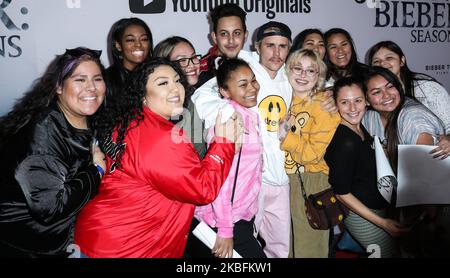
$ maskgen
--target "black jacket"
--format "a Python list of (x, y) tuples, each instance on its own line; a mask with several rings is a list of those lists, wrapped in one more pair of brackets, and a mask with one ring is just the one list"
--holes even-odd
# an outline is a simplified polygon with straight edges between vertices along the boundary
[(90, 143), (92, 134), (87, 130), (80, 130), (71, 126), (57, 106), (54, 105), (40, 117), (29, 123), (13, 136), (4, 140), (0, 148), (0, 168), (3, 172), (0, 176), (0, 257), (13, 257), (68, 256), (66, 250), (71, 248), (75, 218), (80, 209), (95, 195), (100, 181), (100, 176), (96, 167), (91, 164)]

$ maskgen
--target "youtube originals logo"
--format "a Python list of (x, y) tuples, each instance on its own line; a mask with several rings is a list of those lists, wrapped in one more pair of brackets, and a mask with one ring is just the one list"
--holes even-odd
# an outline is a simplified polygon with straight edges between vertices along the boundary
[[(261, 12), (265, 12), (268, 19), (274, 19), (278, 13), (311, 13), (311, 0), (247, 0), (243, 1), (235, 0), (224, 0), (218, 1), (208, 0), (173, 0), (173, 13), (202, 13), (209, 12), (218, 5), (225, 3), (234, 3), (240, 6), (246, 13), (253, 12), (257, 13)], [(130, 12), (138, 14), (158, 14), (166, 12), (166, 0), (129, 0)], [(380, 1), (378, 0), (366, 0), (369, 1)], [(355, 0), (358, 1), (367, 1), (365, 0)]]
[(162, 13), (165, 11), (166, 7), (166, 1), (164, 0), (129, 0), (130, 11), (137, 14), (153, 14)]

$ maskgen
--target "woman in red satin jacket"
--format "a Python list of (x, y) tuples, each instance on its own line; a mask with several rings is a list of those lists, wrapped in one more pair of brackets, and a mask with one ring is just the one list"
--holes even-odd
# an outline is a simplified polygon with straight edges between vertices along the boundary
[(182, 257), (195, 206), (211, 203), (216, 197), (228, 174), (235, 151), (234, 142), (241, 132), (240, 119), (235, 116), (224, 124), (219, 114), (215, 127), (217, 136), (204, 159), (200, 160), (192, 144), (181, 129), (177, 128), (169, 119), (182, 112), (184, 96), (184, 75), (178, 67), (165, 59), (156, 58), (139, 66), (128, 87), (120, 96), (110, 111), (103, 111), (104, 117), (96, 125), (101, 147), (107, 155), (107, 172), (103, 179), (97, 196), (86, 205), (79, 215), (75, 229), (75, 241), (80, 247), (82, 253), (88, 257)]

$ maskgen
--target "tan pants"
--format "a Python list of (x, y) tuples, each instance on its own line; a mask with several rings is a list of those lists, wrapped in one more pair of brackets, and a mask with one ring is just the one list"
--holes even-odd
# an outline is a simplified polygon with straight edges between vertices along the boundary
[[(298, 258), (327, 258), (329, 249), (329, 230), (316, 230), (311, 228), (306, 217), (304, 201), (301, 190), (299, 176), (295, 174), (289, 175), (290, 184), (290, 200), (292, 224), (291, 247), (289, 257)], [(305, 188), (306, 194), (314, 194), (330, 187), (328, 180), (328, 176), (322, 173), (303, 173), (302, 176)]]

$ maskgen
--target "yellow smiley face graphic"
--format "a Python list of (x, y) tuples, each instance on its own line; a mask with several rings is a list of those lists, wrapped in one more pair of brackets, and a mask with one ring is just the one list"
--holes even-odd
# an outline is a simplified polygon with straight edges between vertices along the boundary
[(274, 95), (269, 95), (260, 102), (258, 106), (259, 112), (263, 119), (266, 124), (266, 127), (269, 132), (274, 132), (278, 131), (280, 121), (286, 114), (287, 108), (285, 102), (282, 97)]
[(285, 169), (287, 174), (294, 174), (298, 173), (298, 166), (299, 166), (297, 162), (292, 158), (289, 152), (285, 151)]

